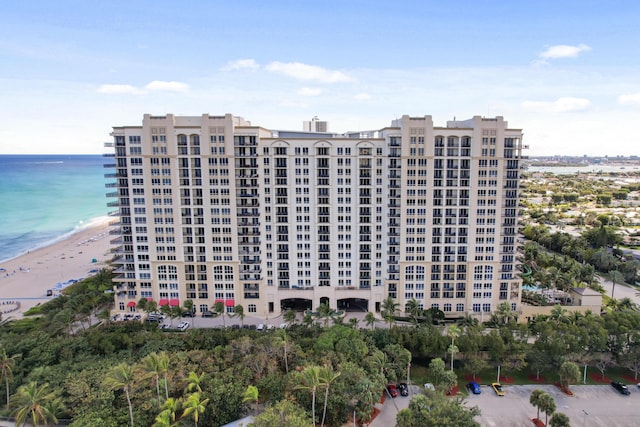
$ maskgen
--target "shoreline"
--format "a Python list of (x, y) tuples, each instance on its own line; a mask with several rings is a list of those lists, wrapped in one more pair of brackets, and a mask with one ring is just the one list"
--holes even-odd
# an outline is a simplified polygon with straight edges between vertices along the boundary
[[(92, 275), (91, 271), (104, 268), (112, 258), (109, 231), (108, 218), (104, 217), (99, 220), (93, 221), (85, 227), (74, 231), (54, 241), (50, 244), (26, 252), (19, 256), (0, 262), (0, 300), (2, 304), (3, 319), (21, 318), (23, 313), (30, 308), (54, 298), (51, 296), (47, 297), (47, 290), (55, 288), (57, 284), (81, 279)], [(13, 305), (15, 309), (9, 309)], [(7, 302), (13, 301), (12, 305)]]
[(86, 230), (106, 224), (114, 218), (104, 215), (106, 216), (93, 217), (86, 222), (80, 221), (81, 225), (76, 226), (70, 230), (30, 248), (25, 249), (20, 253), (0, 260), (0, 267), (5, 264), (31, 252), (50, 246), (67, 239), (78, 233), (84, 232)]

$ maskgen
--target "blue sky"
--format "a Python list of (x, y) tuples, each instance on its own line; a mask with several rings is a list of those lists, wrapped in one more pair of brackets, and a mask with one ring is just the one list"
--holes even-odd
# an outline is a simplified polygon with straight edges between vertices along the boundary
[(140, 125), (143, 113), (192, 115), (233, 113), (269, 129), (301, 129), (303, 121), (317, 115), (336, 132), (383, 128), (399, 115), (432, 115), (436, 126), (445, 126), (447, 119), (502, 115), (512, 128), (523, 128), (529, 155), (639, 155), (640, 137), (637, 127), (640, 116), (640, 47), (639, 41), (640, 1), (396, 1), (334, 0), (315, 1), (89, 1), (83, 0), (25, 1), (0, 4), (0, 153), (102, 153), (112, 125)]

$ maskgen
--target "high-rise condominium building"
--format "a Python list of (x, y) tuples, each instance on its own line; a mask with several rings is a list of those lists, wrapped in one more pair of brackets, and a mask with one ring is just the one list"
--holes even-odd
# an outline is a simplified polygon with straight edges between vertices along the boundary
[(415, 117), (404, 116), (379, 131), (351, 132), (342, 135), (316, 132), (267, 130), (234, 115), (186, 117), (169, 115), (161, 116), (144, 115), (142, 126), (113, 127), (114, 169), (113, 215), (119, 217), (114, 229), (115, 277), (115, 301), (117, 310), (134, 311), (141, 297), (161, 304), (180, 305), (190, 299), (196, 312), (211, 311), (216, 302), (223, 302), (230, 313), (239, 303), (247, 314), (264, 317), (279, 315), (284, 308), (315, 308), (325, 302), (335, 309), (379, 311), (384, 300), (391, 296), (403, 310), (413, 298), (424, 308), (436, 307), (451, 317), (492, 312), (504, 301), (518, 311), (521, 299), (521, 280), (517, 274), (516, 235), (522, 150), (522, 130), (509, 128), (502, 117), (449, 121), (445, 127), (434, 127), (431, 116)]

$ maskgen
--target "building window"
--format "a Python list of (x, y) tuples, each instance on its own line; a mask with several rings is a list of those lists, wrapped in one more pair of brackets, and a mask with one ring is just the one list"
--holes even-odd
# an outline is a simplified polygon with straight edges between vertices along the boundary
[(251, 313), (256, 313), (257, 311), (257, 306), (254, 304), (249, 304), (248, 307), (248, 312)]

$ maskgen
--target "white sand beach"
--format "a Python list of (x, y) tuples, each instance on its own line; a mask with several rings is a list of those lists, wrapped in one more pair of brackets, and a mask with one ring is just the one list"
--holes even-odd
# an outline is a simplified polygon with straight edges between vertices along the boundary
[[(90, 271), (105, 267), (112, 257), (109, 240), (114, 237), (109, 235), (108, 219), (104, 221), (76, 232), (65, 239), (48, 246), (33, 250), (21, 256), (0, 264), (0, 311), (4, 312), (3, 319), (16, 318), (22, 317), (22, 313), (28, 309), (52, 298), (47, 296), (47, 290), (55, 288), (57, 284), (87, 277), (91, 275)], [(10, 301), (19, 302), (19, 309), (13, 310), (18, 305)]]

